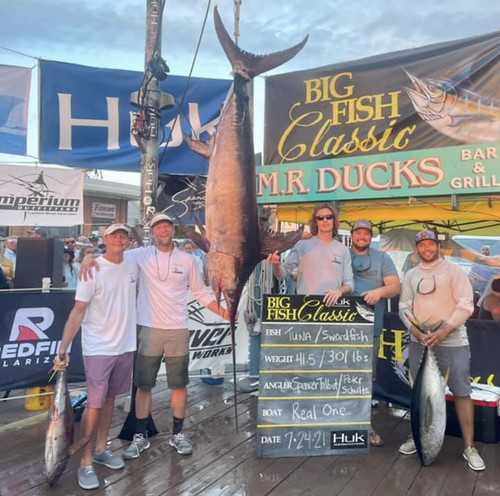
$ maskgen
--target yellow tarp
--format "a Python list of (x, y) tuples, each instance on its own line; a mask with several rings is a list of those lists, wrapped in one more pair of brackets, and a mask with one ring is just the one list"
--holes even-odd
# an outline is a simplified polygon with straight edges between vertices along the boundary
[[(450, 197), (442, 198), (412, 198), (388, 200), (370, 200), (337, 202), (336, 206), (340, 211), (341, 228), (349, 229), (353, 222), (359, 219), (368, 219), (376, 226), (383, 231), (401, 227), (408, 227), (414, 229), (419, 229), (423, 226), (435, 226), (438, 230), (456, 233), (464, 233), (468, 232), (479, 235), (500, 235), (500, 196), (482, 197), (458, 197), (454, 203)], [(312, 210), (316, 204), (291, 204), (277, 206), (278, 221), (304, 224), (309, 223)]]

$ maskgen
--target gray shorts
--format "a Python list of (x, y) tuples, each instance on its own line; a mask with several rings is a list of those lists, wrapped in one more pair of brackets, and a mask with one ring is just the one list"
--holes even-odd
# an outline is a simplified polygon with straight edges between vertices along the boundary
[(185, 388), (189, 382), (188, 372), (189, 362), (189, 331), (185, 329), (159, 329), (141, 326), (138, 336), (138, 348), (135, 365), (134, 376), (134, 382), (137, 387), (147, 391), (156, 385), (156, 379), (163, 357), (165, 360), (168, 387), (172, 389)]
[[(470, 376), (470, 347), (467, 345), (454, 347), (448, 346), (435, 346), (433, 347), (439, 367), (444, 377), (449, 369), (448, 386), (454, 395), (460, 397), (466, 397), (470, 396), (472, 390)], [(410, 345), (409, 360), (411, 377), (415, 378), (419, 369), (424, 348), (421, 344), (411, 341)]]

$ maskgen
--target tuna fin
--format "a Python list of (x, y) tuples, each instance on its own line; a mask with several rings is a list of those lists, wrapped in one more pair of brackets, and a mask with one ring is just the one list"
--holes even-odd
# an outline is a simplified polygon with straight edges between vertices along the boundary
[(240, 49), (234, 42), (225, 28), (220, 17), (217, 7), (214, 8), (214, 19), (216, 32), (219, 40), (227, 56), (231, 63), (234, 73), (237, 73), (246, 79), (250, 79), (273, 68), (277, 67), (286, 62), (296, 55), (303, 47), (307, 41), (308, 35), (298, 44), (286, 50), (276, 52), (266, 55), (255, 55)]
[(292, 232), (284, 233), (278, 233), (266, 230), (261, 232), (260, 236), (261, 238), (261, 257), (265, 258), (276, 251), (280, 253), (289, 249), (297, 243), (302, 238), (303, 232), (303, 226), (300, 229)]
[(200, 140), (190, 138), (189, 136), (184, 136), (184, 139), (192, 151), (207, 159), (210, 157), (211, 151), (211, 147), (210, 142), (206, 143)]

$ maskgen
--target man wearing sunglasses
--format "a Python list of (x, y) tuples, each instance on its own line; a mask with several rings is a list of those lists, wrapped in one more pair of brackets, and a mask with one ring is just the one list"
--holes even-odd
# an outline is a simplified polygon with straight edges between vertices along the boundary
[(287, 275), (296, 275), (297, 283), (297, 294), (309, 294), (324, 295), (324, 303), (328, 306), (332, 306), (343, 296), (351, 292), (353, 287), (353, 279), (350, 252), (341, 242), (335, 239), (338, 223), (338, 217), (332, 206), (322, 205), (315, 208), (312, 215), (310, 226), (312, 237), (308, 239), (302, 239), (293, 247), (286, 259), (285, 263), (281, 267), (279, 255), (275, 252), (268, 257), (268, 261), (273, 265), (273, 270), (276, 277), (281, 280)]
[[(398, 295), (400, 291), (400, 283), (396, 267), (388, 254), (370, 247), (373, 234), (372, 224), (366, 220), (359, 220), (354, 223), (351, 232), (351, 238), (352, 242), (351, 255), (354, 280), (354, 288), (353, 295), (362, 297), (366, 303), (375, 306), (374, 334), (373, 347), (374, 352), (373, 361), (373, 377), (376, 377), (377, 354), (380, 334), (383, 326), (383, 320), (387, 299)], [(370, 435), (371, 446), (378, 447), (383, 445), (383, 440), (373, 429)]]
[[(416, 249), (421, 261), (418, 265), (406, 273), (403, 281), (399, 309), (400, 317), (410, 332), (411, 339), (409, 352), (410, 372), (412, 378), (416, 376), (423, 352), (425, 346), (432, 347), (443, 375), (449, 370), (448, 385), (455, 397), (455, 406), (462, 433), (464, 445), (463, 456), (471, 470), (480, 471), (485, 469), (485, 463), (473, 445), (474, 433), (474, 407), (471, 399), (470, 370), (470, 351), (465, 322), (473, 312), (473, 295), (471, 285), (464, 271), (457, 265), (451, 263), (441, 257), (438, 235), (433, 230), (420, 231), (416, 236)], [(408, 455), (416, 452), (415, 444), (411, 436), (399, 449), (400, 453)], [(428, 333), (427, 329), (437, 329)]]

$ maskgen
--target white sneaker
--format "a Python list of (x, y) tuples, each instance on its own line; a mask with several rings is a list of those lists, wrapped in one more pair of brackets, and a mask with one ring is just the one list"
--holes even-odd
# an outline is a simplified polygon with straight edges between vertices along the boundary
[(123, 455), (123, 459), (134, 459), (139, 457), (142, 452), (150, 447), (150, 443), (147, 437), (140, 433), (136, 433), (133, 437), (133, 440), (129, 446), (124, 450)]
[(404, 455), (410, 455), (416, 453), (416, 448), (415, 443), (412, 436), (410, 436), (399, 448), (399, 453), (403, 454)]
[(464, 450), (463, 454), (463, 458), (467, 461), (467, 465), (474, 471), (481, 471), (486, 469), (485, 464), (482, 458), (475, 447), (469, 447)]
[(191, 442), (187, 439), (183, 432), (171, 436), (169, 440), (169, 445), (176, 449), (177, 453), (181, 455), (191, 455), (193, 450)]

